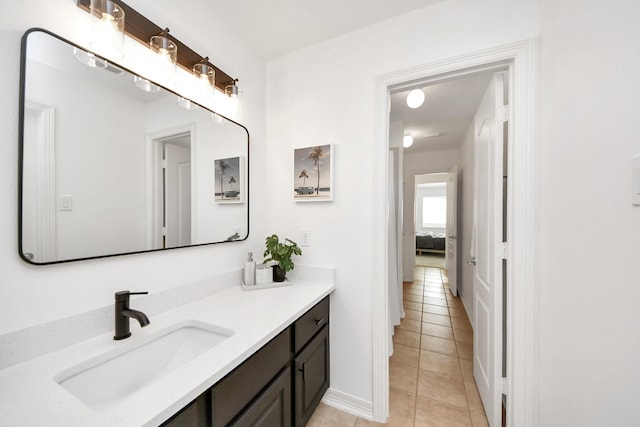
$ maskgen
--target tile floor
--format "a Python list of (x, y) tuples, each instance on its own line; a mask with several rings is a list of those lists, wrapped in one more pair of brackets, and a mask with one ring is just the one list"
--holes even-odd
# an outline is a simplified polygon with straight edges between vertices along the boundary
[(404, 282), (404, 299), (405, 317), (400, 325), (395, 328), (394, 343), (394, 353), (389, 362), (390, 400), (390, 415), (386, 424), (370, 422), (321, 403), (309, 422), (308, 427), (362, 427), (366, 426), (421, 427), (479, 427), (488, 425), (472, 373), (473, 332), (460, 298), (452, 297), (446, 285), (447, 279), (445, 269), (416, 266), (414, 272), (414, 282)]

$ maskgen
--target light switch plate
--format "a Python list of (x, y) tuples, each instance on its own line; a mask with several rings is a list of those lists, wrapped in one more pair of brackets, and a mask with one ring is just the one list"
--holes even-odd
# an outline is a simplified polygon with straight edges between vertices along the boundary
[(632, 202), (634, 206), (640, 206), (640, 154), (636, 154), (632, 159)]
[(300, 246), (305, 247), (310, 247), (311, 245), (311, 233), (309, 229), (302, 229), (300, 232), (301, 240), (300, 238), (301, 242)]
[(59, 211), (72, 211), (72, 196), (70, 195), (60, 195), (59, 198)]

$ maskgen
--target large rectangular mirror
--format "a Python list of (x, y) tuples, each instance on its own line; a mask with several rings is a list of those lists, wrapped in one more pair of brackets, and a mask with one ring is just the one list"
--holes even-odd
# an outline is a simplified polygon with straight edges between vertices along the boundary
[[(41, 29), (26, 31), (22, 41), (20, 125), (21, 129), (20, 202), (19, 253), (24, 260), (33, 264), (46, 264), (247, 239), (249, 231), (248, 165), (249, 157), (249, 135), (246, 128), (151, 82), (143, 81), (152, 91), (143, 91), (134, 84), (134, 74), (116, 64), (92, 56), (68, 41)], [(85, 63), (98, 60), (106, 68), (90, 67)]]

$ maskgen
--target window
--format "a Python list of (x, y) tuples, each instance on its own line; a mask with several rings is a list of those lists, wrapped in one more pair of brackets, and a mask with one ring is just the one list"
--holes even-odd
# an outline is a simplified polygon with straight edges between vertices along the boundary
[(446, 196), (427, 196), (423, 198), (422, 216), (423, 228), (445, 228), (446, 224)]

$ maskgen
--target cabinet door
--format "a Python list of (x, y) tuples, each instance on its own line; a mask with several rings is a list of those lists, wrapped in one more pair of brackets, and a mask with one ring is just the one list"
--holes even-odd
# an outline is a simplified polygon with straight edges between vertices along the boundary
[(291, 414), (291, 367), (285, 369), (274, 381), (247, 409), (231, 426), (236, 427), (290, 427), (292, 419)]
[(303, 426), (307, 423), (329, 386), (329, 341), (328, 326), (325, 326), (318, 334), (294, 360), (295, 376), (295, 410), (294, 414), (296, 427)]

